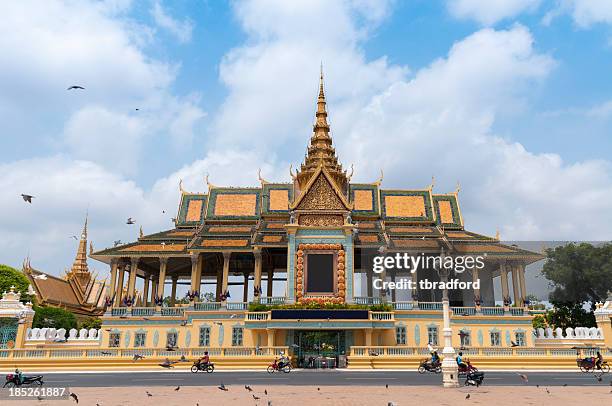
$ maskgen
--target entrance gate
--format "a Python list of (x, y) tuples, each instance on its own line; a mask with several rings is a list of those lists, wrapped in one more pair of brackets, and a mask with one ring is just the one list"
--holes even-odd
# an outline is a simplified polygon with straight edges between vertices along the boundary
[(338, 364), (339, 356), (343, 356), (346, 352), (345, 335), (344, 331), (315, 330), (311, 331), (298, 331), (294, 332), (294, 352), (297, 358), (297, 365), (301, 368), (335, 368)]
[(0, 318), (0, 349), (6, 349), (14, 346), (17, 333), (17, 326), (18, 328), (17, 320), (13, 318)]

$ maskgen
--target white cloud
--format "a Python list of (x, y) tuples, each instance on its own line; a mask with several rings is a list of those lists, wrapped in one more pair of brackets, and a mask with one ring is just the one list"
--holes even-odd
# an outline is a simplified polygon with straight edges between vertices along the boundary
[(179, 42), (184, 43), (188, 42), (191, 40), (193, 28), (193, 24), (191, 20), (187, 19), (180, 21), (171, 17), (164, 9), (160, 1), (155, 1), (151, 10), (151, 14), (158, 26), (170, 32)]
[(484, 25), (492, 25), (504, 19), (515, 17), (524, 12), (533, 11), (539, 7), (541, 0), (447, 0), (447, 5), (450, 12), (454, 17), (464, 19), (473, 19)]
[(599, 23), (612, 24), (612, 2), (605, 0), (559, 0), (556, 6), (547, 12), (543, 19), (543, 24), (548, 25), (556, 18), (565, 14), (569, 14), (579, 28), (588, 28), (594, 24)]

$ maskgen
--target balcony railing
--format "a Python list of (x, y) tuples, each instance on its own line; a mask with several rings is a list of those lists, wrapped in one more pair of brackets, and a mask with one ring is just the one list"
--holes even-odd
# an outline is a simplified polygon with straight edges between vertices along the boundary
[(472, 307), (451, 307), (451, 309), (456, 316), (471, 316), (476, 314), (476, 308)]
[(111, 311), (111, 315), (114, 316), (122, 316), (127, 315), (127, 310), (129, 310), (125, 307), (119, 307), (115, 308), (112, 308)]
[(229, 310), (246, 310), (248, 307), (248, 303), (246, 302), (230, 302), (226, 303), (226, 309)]
[[(571, 358), (576, 357), (576, 350), (569, 348), (540, 348), (518, 347), (472, 347), (467, 349), (462, 350), (463, 354), (469, 356), (494, 357), (535, 357), (539, 356), (546, 357), (564, 357)], [(429, 356), (429, 349), (424, 347), (392, 346), (350, 346), (350, 356), (361, 357), (369, 357), (400, 356), (412, 356), (416, 357)], [(602, 349), (601, 352), (604, 357), (612, 356), (612, 349)], [(590, 351), (583, 350), (583, 356), (593, 356), (596, 350)]]
[(142, 355), (148, 358), (164, 358), (168, 357), (172, 359), (183, 355), (189, 359), (194, 359), (203, 355), (206, 350), (212, 358), (217, 356), (228, 357), (276, 356), (282, 352), (288, 354), (288, 347), (284, 346), (277, 346), (275, 347), (243, 347), (221, 348), (191, 348), (179, 349), (175, 351), (168, 351), (164, 349), (148, 348), (134, 348), (120, 349), (116, 348), (104, 349), (90, 349), (86, 348), (80, 349), (0, 349), (0, 359), (14, 358), (23, 359), (43, 359), (48, 358), (59, 359), (66, 358), (70, 359), (83, 358), (122, 358), (131, 359), (136, 354)]
[(418, 308), (421, 310), (442, 310), (442, 303), (440, 302), (418, 302)]
[(131, 311), (132, 316), (153, 316), (155, 313), (155, 308), (153, 307), (133, 307), (132, 306)]
[(354, 297), (353, 300), (355, 304), (364, 305), (374, 305), (381, 304), (382, 302), (382, 298), (378, 297)]
[(410, 310), (414, 309), (414, 302), (393, 302), (392, 305), (395, 310)]
[(504, 308), (502, 307), (481, 307), (481, 313), (484, 315), (504, 315)]
[(175, 317), (182, 317), (184, 314), (184, 308), (168, 307), (163, 307), (165, 308), (161, 308), (161, 314), (162, 316)]
[(215, 311), (220, 309), (221, 307), (221, 303), (219, 302), (197, 302), (195, 303), (194, 304), (194, 310), (201, 311)]
[(371, 320), (382, 321), (393, 321), (394, 319), (393, 312), (370, 312), (370, 318)]
[(270, 312), (248, 312), (246, 315), (246, 320), (249, 321), (265, 321), (270, 319)]
[(281, 296), (277, 297), (261, 297), (259, 298), (259, 302), (260, 304), (271, 305), (280, 305), (285, 304), (286, 298), (287, 297)]

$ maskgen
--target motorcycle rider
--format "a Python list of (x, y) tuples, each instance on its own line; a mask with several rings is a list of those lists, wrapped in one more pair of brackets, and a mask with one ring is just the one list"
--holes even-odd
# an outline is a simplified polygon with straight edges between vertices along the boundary
[(198, 360), (198, 364), (201, 365), (207, 366), (210, 362), (208, 351), (205, 351), (203, 356)]
[(23, 376), (22, 371), (20, 371), (17, 367), (15, 370), (16, 377), (19, 385), (23, 384)]
[(290, 362), (288, 357), (281, 351), (280, 356), (280, 358), (278, 362), (278, 368), (280, 369), (282, 368)]
[(598, 370), (602, 370), (602, 367), (603, 357), (599, 350), (598, 350), (596, 354), (595, 361), (595, 365)]
[(462, 352), (459, 352), (457, 358), (456, 356), (456, 361), (458, 365), (459, 369), (459, 370), (468, 368), (467, 364), (463, 362), (462, 357), (463, 356)]
[(440, 361), (439, 355), (438, 354), (436, 350), (434, 350), (431, 354), (431, 365), (434, 366)]

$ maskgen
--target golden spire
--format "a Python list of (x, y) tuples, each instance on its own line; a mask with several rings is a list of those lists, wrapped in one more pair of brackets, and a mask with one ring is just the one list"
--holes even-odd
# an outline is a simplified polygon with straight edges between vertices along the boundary
[(339, 165), (332, 143), (332, 139), (330, 135), (330, 127), (327, 121), (327, 116), (325, 92), (324, 87), (324, 76), (321, 64), (320, 81), (315, 118), (315, 122), (313, 128), (313, 132), (304, 162), (297, 174), (296, 179), (300, 190), (303, 189), (319, 166), (323, 166), (335, 181), (340, 189), (346, 193), (348, 182), (347, 175), (343, 172), (341, 163)]
[(87, 259), (87, 240), (88, 218), (87, 214), (86, 217), (83, 229), (79, 243), (76, 256), (71, 269), (67, 274), (70, 277), (77, 277), (79, 282), (84, 289), (90, 280), (90, 276), (88, 268)]

